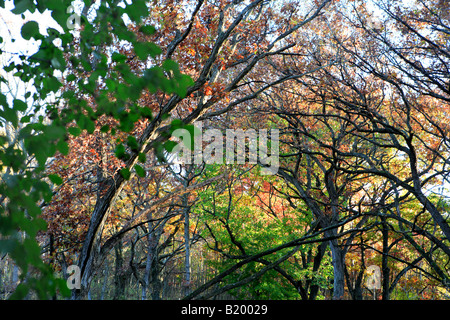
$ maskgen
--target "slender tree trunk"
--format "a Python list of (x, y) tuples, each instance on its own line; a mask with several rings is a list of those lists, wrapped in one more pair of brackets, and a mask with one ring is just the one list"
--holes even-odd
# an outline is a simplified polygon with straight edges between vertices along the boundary
[(156, 260), (155, 259), (153, 264), (152, 262), (151, 278), (152, 290), (152, 300), (161, 300), (162, 283), (160, 279), (160, 269), (158, 264)]
[[(50, 233), (49, 242), (49, 250), (50, 260), (50, 264), (52, 267), (52, 268), (54, 267), (55, 259), (55, 255), (54, 238), (53, 233)], [(57, 298), (56, 293), (52, 296), (52, 300), (57, 300)]]
[[(355, 299), (358, 300), (363, 300), (363, 295), (362, 288), (363, 278), (365, 270), (365, 249), (363, 245), (362, 244), (360, 248), (361, 250), (361, 265), (357, 280), (355, 286)], [(361, 242), (363, 241), (361, 238)]]
[(383, 225), (382, 234), (383, 249), (382, 264), (381, 272), (382, 270), (382, 277), (383, 281), (382, 286), (382, 300), (389, 300), (390, 298), (390, 271), (388, 265), (389, 240), (388, 229), (389, 231), (388, 226), (386, 222), (386, 218), (382, 216), (381, 220)]
[(106, 263), (106, 267), (104, 271), (104, 277), (102, 287), (100, 300), (104, 300), (105, 296), (106, 289), (108, 277), (109, 271), (109, 267), (108, 263)]
[(123, 262), (122, 243), (120, 240), (115, 247), (115, 274), (114, 278), (115, 288), (113, 300), (120, 300), (125, 298), (125, 282), (126, 278), (124, 274), (123, 266)]
[[(185, 296), (189, 294), (190, 292), (191, 275), (190, 254), (190, 234), (189, 230), (190, 226), (190, 210), (187, 206), (184, 210), (184, 231), (185, 253), (185, 279), (184, 294)], [(186, 207), (188, 203), (187, 195), (183, 195), (183, 203)]]
[[(330, 248), (332, 255), (332, 262), (334, 273), (333, 300), (340, 300), (344, 298), (345, 286), (345, 251), (339, 246), (337, 238), (329, 241)], [(339, 220), (339, 215), (338, 194), (335, 185), (335, 170), (331, 168), (324, 172), (324, 177), (326, 188), (330, 198), (331, 210), (331, 215), (330, 219), (325, 218), (326, 223), (331, 226)], [(330, 237), (333, 237), (337, 235), (337, 229), (333, 229), (325, 233)]]
[(3, 289), (4, 285), (4, 280), (3, 282), (4, 274), (6, 269), (5, 266), (1, 266), (0, 271), (0, 300), (3, 300), (3, 297), (6, 292), (6, 289)]
[(154, 234), (152, 218), (152, 211), (150, 210), (147, 216), (148, 221), (149, 219), (148, 226), (148, 233), (147, 237), (148, 243), (147, 251), (146, 266), (145, 270), (141, 296), (141, 300), (146, 300), (147, 298), (147, 291), (149, 286), (151, 269), (152, 269), (152, 264), (154, 257), (153, 242), (154, 244)]

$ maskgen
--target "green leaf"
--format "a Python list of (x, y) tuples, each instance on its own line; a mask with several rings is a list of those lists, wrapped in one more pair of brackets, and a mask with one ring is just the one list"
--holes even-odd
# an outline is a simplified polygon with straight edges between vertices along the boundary
[(135, 124), (131, 121), (130, 117), (126, 116), (126, 117), (121, 118), (119, 128), (124, 132), (129, 132), (133, 129), (134, 125)]
[(26, 284), (22, 283), (20, 283), (16, 288), (12, 295), (8, 298), (11, 300), (23, 300), (26, 296), (28, 293), (30, 288)]
[(140, 0), (136, 0), (138, 1), (133, 1), (132, 4), (126, 6), (124, 10), (124, 12), (128, 15), (130, 19), (137, 23), (139, 23), (142, 17), (144, 17), (148, 16), (148, 8), (146, 4), (146, 1)]
[(108, 132), (110, 128), (109, 125), (103, 125), (100, 130), (101, 132), (106, 133)]
[(139, 110), (141, 111), (141, 115), (146, 118), (151, 120), (153, 117), (152, 110), (150, 108), (146, 107), (143, 107)]
[(46, 1), (47, 5), (48, 5), (48, 9), (51, 13), (52, 18), (61, 26), (65, 29), (67, 28), (67, 21), (68, 17), (67, 8), (70, 5), (60, 0), (56, 1)]
[(111, 57), (112, 61), (118, 62), (120, 63), (124, 62), (129, 58), (126, 55), (118, 53), (119, 52), (114, 52)]
[(178, 65), (175, 61), (168, 59), (163, 62), (162, 67), (167, 71), (172, 71), (177, 74), (179, 73), (179, 70)]
[(44, 78), (44, 84), (46, 89), (50, 92), (57, 92), (62, 85), (60, 81), (55, 77), (51, 76), (53, 77), (48, 77)]
[(190, 133), (190, 137), (191, 139), (190, 144), (191, 150), (194, 150), (195, 142), (195, 136), (197, 136), (201, 133), (199, 129), (195, 126), (191, 124), (187, 125), (185, 125), (184, 128), (186, 130)]
[(11, 252), (17, 244), (17, 241), (13, 239), (3, 239), (5, 240), (0, 240), (0, 253), (3, 254)]
[(48, 176), (49, 178), (52, 182), (53, 183), (57, 185), (61, 185), (63, 182), (62, 178), (60, 177), (58, 176), (60, 175), (54, 174), (49, 174)]
[(187, 89), (194, 84), (194, 82), (190, 76), (186, 75), (182, 75), (178, 78), (177, 79), (177, 86), (175, 92), (176, 90), (177, 95), (178, 95), (182, 98), (184, 98), (187, 94)]
[(35, 7), (33, 1), (31, 0), (15, 0), (14, 3), (15, 7), (11, 12), (15, 14), (21, 14), (28, 10), (32, 13), (35, 11)]
[(122, 168), (120, 171), (120, 173), (125, 180), (129, 180), (131, 175), (130, 170), (127, 168)]
[(143, 165), (146, 161), (146, 154), (144, 153), (139, 153), (138, 158), (139, 162), (143, 163)]
[(17, 66), (13, 63), (10, 63), (10, 64), (4, 67), (3, 69), (4, 71), (9, 72), (13, 71), (16, 67)]
[(14, 127), (17, 127), (18, 123), (18, 116), (15, 110), (10, 108), (6, 106), (3, 111), (1, 109), (0, 112), (0, 117), (4, 118), (3, 119), (12, 123)]
[(28, 261), (35, 265), (39, 264), (40, 260), (40, 247), (37, 243), (35, 239), (27, 238), (23, 241), (23, 242), (27, 255), (27, 257)]
[(29, 115), (25, 116), (23, 116), (20, 120), (21, 123), (29, 123), (31, 120), (31, 116)]
[(135, 137), (131, 135), (127, 137), (127, 145), (132, 149), (130, 150), (137, 151), (139, 148), (139, 146), (137, 141)]
[(70, 127), (69, 126), (68, 131), (71, 135), (75, 136), (75, 137), (80, 135), (81, 133), (81, 129), (78, 127)]
[[(29, 21), (23, 25), (21, 29), (21, 33), (22, 37), (26, 40), (30, 40), (32, 36), (33, 37), (37, 37), (35, 36), (39, 34), (39, 26), (37, 22), (33, 21)], [(24, 12), (26, 10), (25, 8)]]
[(143, 177), (145, 177), (146, 173), (144, 169), (139, 165), (136, 164), (135, 167), (134, 166), (136, 172), (138, 176)]
[(169, 141), (171, 140), (167, 141), (163, 144), (164, 148), (165, 149), (169, 152), (173, 152), (172, 151), (178, 144), (177, 142), (173, 141)]
[(65, 280), (63, 279), (55, 279), (55, 281), (56, 287), (60, 290), (61, 294), (65, 297), (70, 297), (71, 293), (71, 291), (67, 286), (67, 284)]
[(146, 60), (150, 54), (151, 50), (148, 45), (148, 43), (138, 42), (134, 44), (134, 50), (137, 56), (142, 60)]
[(1, 93), (0, 94), (0, 105), (5, 107), (8, 106), (7, 100), (5, 95)]
[(43, 231), (47, 230), (47, 223), (44, 219), (40, 218), (36, 218), (32, 221), (34, 225), (35, 225), (38, 230), (42, 230)]
[(69, 151), (69, 147), (66, 141), (62, 140), (59, 140), (56, 146), (59, 152), (64, 155), (68, 155)]
[(153, 35), (156, 31), (155, 27), (151, 25), (140, 26), (140, 31), (147, 35)]
[(151, 57), (155, 58), (162, 53), (162, 49), (154, 43), (150, 42), (151, 43), (148, 43), (149, 52)]
[(180, 119), (174, 119), (171, 123), (170, 127), (170, 131), (173, 132), (173, 131), (184, 127), (184, 124), (182, 120)]
[(92, 134), (95, 130), (95, 122), (88, 118), (86, 118), (85, 126), (85, 130), (86, 129), (88, 133)]
[(116, 147), (115, 154), (118, 159), (125, 160), (129, 157), (128, 156), (126, 152), (125, 147), (122, 143), (119, 143)]
[(30, 215), (28, 216), (34, 217), (38, 216), (41, 212), (41, 210), (39, 206), (37, 206), (35, 200), (30, 197), (23, 197), (21, 203), (24, 208), (26, 208), (27, 212)]
[(160, 162), (165, 163), (166, 161), (164, 154), (164, 150), (165, 150), (164, 146), (159, 142), (156, 142), (154, 145), (155, 154), (157, 158)]
[(25, 112), (27, 109), (27, 104), (21, 100), (17, 99), (14, 99), (13, 101), (14, 109), (21, 112)]

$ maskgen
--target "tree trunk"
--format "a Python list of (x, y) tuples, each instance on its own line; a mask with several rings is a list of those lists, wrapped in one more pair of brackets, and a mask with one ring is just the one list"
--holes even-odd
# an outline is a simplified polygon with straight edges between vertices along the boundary
[(125, 297), (125, 291), (126, 277), (123, 268), (123, 262), (122, 243), (120, 240), (115, 247), (115, 271), (114, 280), (115, 288), (113, 300), (123, 300)]
[(159, 241), (164, 223), (160, 223), (156, 229), (152, 221), (152, 212), (150, 211), (147, 217), (149, 221), (148, 226), (148, 236), (147, 234), (148, 246), (146, 263), (146, 267), (144, 277), (144, 285), (142, 289), (141, 299), (146, 301), (147, 297), (147, 291), (151, 286), (152, 292), (151, 296), (153, 300), (160, 300), (161, 288), (161, 284), (159, 280), (158, 250)]
[[(333, 183), (332, 174), (333, 170), (330, 170), (325, 173), (325, 179), (327, 190), (330, 196), (331, 212), (331, 217), (323, 212), (318, 202), (312, 199), (298, 180), (284, 170), (280, 169), (278, 174), (287, 181), (292, 183), (305, 203), (312, 212), (315, 218), (319, 221), (320, 227), (325, 228), (330, 227), (338, 221), (339, 215), (338, 197)], [(337, 238), (329, 241), (330, 248), (332, 253), (332, 263), (334, 271), (334, 282), (333, 299), (343, 299), (345, 287), (345, 252), (338, 245)], [(337, 233), (337, 229), (330, 229), (324, 233), (327, 238), (336, 237)]]
[(106, 263), (106, 267), (104, 271), (104, 277), (102, 287), (100, 300), (104, 300), (105, 296), (106, 289), (108, 277), (109, 271), (109, 267), (108, 263)]
[(161, 300), (162, 284), (160, 277), (160, 273), (159, 264), (154, 259), (154, 263), (152, 265), (151, 279), (152, 289), (152, 300)]
[(390, 271), (388, 266), (388, 262), (389, 244), (388, 226), (386, 222), (386, 217), (381, 218), (383, 226), (382, 233), (383, 250), (382, 261), (382, 269), (381, 267), (383, 283), (382, 284), (382, 300), (389, 300), (390, 298), (390, 281), (389, 277)]
[[(336, 239), (328, 241), (329, 243), (332, 255), (332, 260), (334, 280), (333, 291), (333, 300), (340, 300), (344, 298), (345, 282), (345, 272), (344, 257), (343, 250), (339, 247), (338, 242)], [(333, 235), (328, 235), (331, 236)]]
[(347, 284), (347, 287), (350, 293), (353, 300), (363, 300), (363, 296), (362, 285), (364, 276), (365, 268), (365, 261), (364, 246), (361, 245), (360, 250), (361, 248), (361, 262), (360, 269), (355, 278), (353, 283), (350, 275), (347, 270), (346, 266), (344, 266), (345, 268)]
[(147, 237), (148, 243), (147, 251), (146, 266), (145, 270), (141, 296), (141, 300), (146, 300), (147, 298), (147, 292), (149, 285), (150, 279), (150, 275), (154, 258), (155, 251), (153, 245), (155, 241), (154, 240), (155, 235), (154, 234), (152, 218), (152, 211), (150, 210), (147, 215), (148, 223), (148, 233)]
[[(191, 273), (190, 258), (190, 234), (189, 230), (190, 226), (189, 215), (190, 208), (186, 207), (184, 211), (184, 225), (185, 259), (185, 279), (184, 292), (184, 296), (188, 295), (190, 292)], [(183, 205), (187, 206), (188, 203), (187, 195), (183, 195)]]
[[(314, 258), (313, 269), (313, 273), (318, 272), (319, 269), (327, 248), (328, 247), (328, 243), (324, 241), (318, 246), (317, 254)], [(310, 288), (309, 296), (308, 300), (315, 300), (319, 291), (319, 287), (317, 284), (313, 284)]]
[[(49, 242), (49, 246), (50, 264), (53, 269), (55, 262), (55, 255), (54, 238), (53, 233), (50, 233)], [(56, 291), (55, 293), (52, 297), (52, 300), (57, 300)]]

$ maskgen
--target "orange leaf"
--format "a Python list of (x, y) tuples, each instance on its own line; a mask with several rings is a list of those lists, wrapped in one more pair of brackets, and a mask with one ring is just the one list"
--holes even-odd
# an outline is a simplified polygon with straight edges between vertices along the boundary
[(208, 87), (205, 87), (205, 92), (204, 90), (205, 95), (212, 95), (213, 92), (211, 87), (210, 86), (206, 86)]

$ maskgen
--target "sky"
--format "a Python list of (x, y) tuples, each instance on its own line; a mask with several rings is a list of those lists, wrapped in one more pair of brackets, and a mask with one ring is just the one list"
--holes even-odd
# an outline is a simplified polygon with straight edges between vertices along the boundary
[(0, 83), (0, 89), (2, 93), (6, 94), (8, 101), (17, 98), (24, 100), (24, 94), (28, 91), (34, 91), (32, 85), (24, 83), (12, 75), (14, 71), (7, 73), (2, 69), (13, 61), (20, 62), (19, 55), (29, 56), (33, 54), (37, 51), (40, 42), (33, 39), (26, 40), (21, 37), (21, 27), (27, 22), (33, 20), (38, 22), (41, 34), (46, 34), (47, 27), (51, 27), (57, 29), (61, 29), (51, 16), (49, 10), (41, 14), (37, 10), (33, 13), (27, 11), (22, 15), (18, 15), (11, 12), (14, 7), (13, 1), (7, 0), (5, 3), (5, 8), (0, 8), (0, 36), (3, 41), (0, 45), (0, 50), (4, 51), (0, 56), (0, 75), (6, 79), (7, 83)]
[[(30, 53), (37, 49), (37, 43), (34, 39), (27, 41), (22, 38), (20, 32), (22, 25), (31, 20), (33, 20), (39, 23), (41, 32), (45, 32), (47, 26), (57, 29), (60, 27), (52, 18), (49, 11), (46, 11), (42, 14), (37, 11), (33, 13), (27, 11), (23, 14), (24, 18), (19, 15), (13, 14), (10, 10), (14, 8), (13, 1), (7, 0), (5, 3), (5, 8), (0, 8), (0, 35), (3, 39), (3, 42), (0, 46), (8, 53)], [(15, 39), (14, 43), (11, 39)]]

